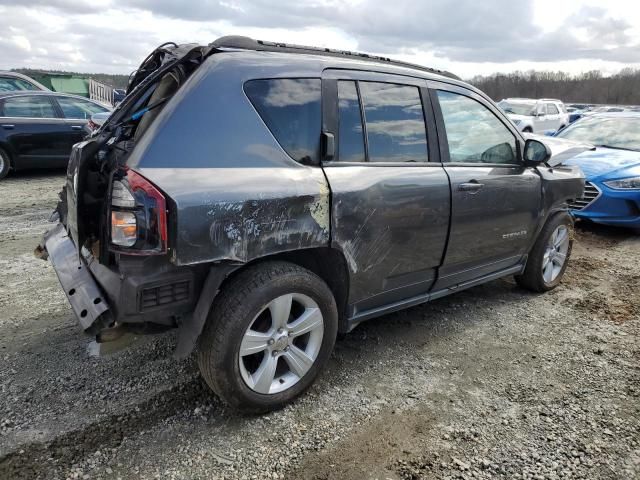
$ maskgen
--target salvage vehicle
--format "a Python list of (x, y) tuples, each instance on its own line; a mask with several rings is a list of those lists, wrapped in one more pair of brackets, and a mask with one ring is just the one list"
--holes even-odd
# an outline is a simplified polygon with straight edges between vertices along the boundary
[(513, 274), (522, 286), (539, 293), (556, 287), (564, 274), (572, 246), (572, 220), (567, 211), (567, 202), (583, 195), (584, 178), (577, 167), (549, 168), (549, 149), (537, 139), (526, 140), (487, 95), (446, 72), (365, 54), (252, 40), (245, 37), (224, 37), (207, 46), (165, 44), (151, 54), (131, 78), (126, 98), (93, 136), (74, 147), (57, 213), (59, 224), (47, 232), (36, 253), (50, 259), (82, 329), (106, 346), (124, 336), (178, 329), (176, 356), (183, 357), (196, 350), (200, 370), (208, 385), (227, 403), (241, 410), (264, 411), (281, 407), (302, 393), (326, 365), (338, 333), (347, 333), (363, 321)]
[(109, 112), (108, 108), (94, 101), (78, 96), (47, 91), (22, 91), (0, 92), (0, 179), (6, 177), (10, 170), (19, 170), (37, 168), (66, 168), (73, 145), (83, 139), (86, 134), (84, 128), (91, 114), (99, 112)]
[(564, 161), (563, 164), (579, 166), (586, 176), (586, 181), (584, 195), (570, 203), (571, 212), (574, 217), (602, 224), (631, 228), (640, 231), (640, 112), (620, 112), (618, 113), (597, 113), (583, 118), (566, 128), (556, 133), (554, 139), (576, 142), (587, 142), (593, 144), (592, 148)]

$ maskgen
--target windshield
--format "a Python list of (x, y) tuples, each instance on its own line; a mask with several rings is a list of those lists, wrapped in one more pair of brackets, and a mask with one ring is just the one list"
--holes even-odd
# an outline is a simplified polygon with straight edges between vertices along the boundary
[(612, 147), (640, 151), (640, 117), (635, 118), (631, 117), (589, 117), (580, 120), (558, 133), (557, 137), (564, 138), (571, 140), (591, 143), (594, 145), (604, 145)]
[(509, 102), (504, 100), (498, 103), (498, 104), (501, 109), (507, 113), (508, 113), (526, 116), (531, 116), (534, 110), (535, 104), (534, 102)]

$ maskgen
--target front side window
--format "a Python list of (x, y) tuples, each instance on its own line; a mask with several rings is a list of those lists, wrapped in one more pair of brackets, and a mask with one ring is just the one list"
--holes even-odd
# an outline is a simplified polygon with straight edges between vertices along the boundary
[(516, 138), (509, 130), (490, 110), (480, 103), (463, 95), (446, 91), (438, 90), (437, 94), (443, 116), (449, 149), (450, 162), (512, 164), (517, 163), (516, 145)]
[(553, 104), (549, 103), (548, 105), (547, 103), (547, 113), (551, 115), (554, 115), (559, 114), (558, 108), (557, 108), (555, 104)]
[(39, 90), (36, 86), (22, 79), (11, 77), (0, 77), (0, 91), (12, 91), (35, 90)]
[(353, 162), (361, 162), (365, 161), (365, 153), (363, 128), (359, 98), (355, 81), (338, 81), (338, 88), (339, 129), (338, 142), (338, 157), (340, 161)]
[(321, 127), (321, 80), (315, 79), (269, 79), (248, 81), (244, 86), (245, 92), (256, 110), (283, 149), (294, 159), (298, 161), (316, 161), (319, 157), (319, 151)]
[(428, 158), (426, 129), (419, 89), (413, 86), (360, 81), (359, 85), (364, 111), (368, 149), (368, 158), (370, 162), (426, 162)]
[(86, 100), (73, 98), (74, 97), (55, 97), (62, 110), (65, 118), (72, 119), (89, 119), (93, 114), (107, 112), (108, 109)]
[(47, 97), (39, 96), (23, 96), (19, 97), (13, 97), (5, 99), (2, 109), (2, 115), (6, 117), (41, 118), (55, 118), (56, 116), (53, 106)]

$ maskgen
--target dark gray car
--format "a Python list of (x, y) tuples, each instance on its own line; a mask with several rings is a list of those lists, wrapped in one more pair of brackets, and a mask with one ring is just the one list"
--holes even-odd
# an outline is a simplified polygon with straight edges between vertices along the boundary
[(196, 347), (201, 373), (214, 391), (230, 405), (257, 412), (282, 406), (307, 389), (327, 361), (338, 333), (346, 333), (363, 321), (511, 274), (526, 288), (541, 292), (555, 287), (563, 275), (571, 249), (572, 222), (567, 212), (567, 201), (582, 196), (584, 181), (580, 170), (546, 165), (551, 151), (537, 139), (526, 140), (487, 96), (448, 73), (361, 54), (255, 41), (242, 37), (225, 37), (207, 46), (166, 44), (151, 54), (132, 78), (125, 100), (93, 136), (73, 149), (59, 212), (60, 223), (46, 234), (41, 254), (50, 258), (82, 328), (104, 346), (128, 335), (179, 329), (177, 356), (186, 356)]

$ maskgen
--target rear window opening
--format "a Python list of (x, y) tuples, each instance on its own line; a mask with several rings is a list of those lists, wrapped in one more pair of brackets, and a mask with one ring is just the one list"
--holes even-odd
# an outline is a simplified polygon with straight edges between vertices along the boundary
[[(111, 248), (110, 207), (112, 184), (127, 176), (127, 162), (133, 149), (157, 118), (167, 103), (206, 59), (211, 50), (206, 47), (180, 46), (161, 46), (149, 56), (131, 78), (125, 99), (114, 113), (83, 147), (73, 174), (75, 185), (67, 184), (67, 189), (73, 191), (72, 207), (77, 209), (77, 226), (77, 242), (79, 247), (83, 246), (100, 258), (100, 263), (109, 264), (114, 261), (114, 254)], [(61, 205), (57, 208), (62, 221), (67, 219), (67, 205), (68, 195), (63, 192)]]

